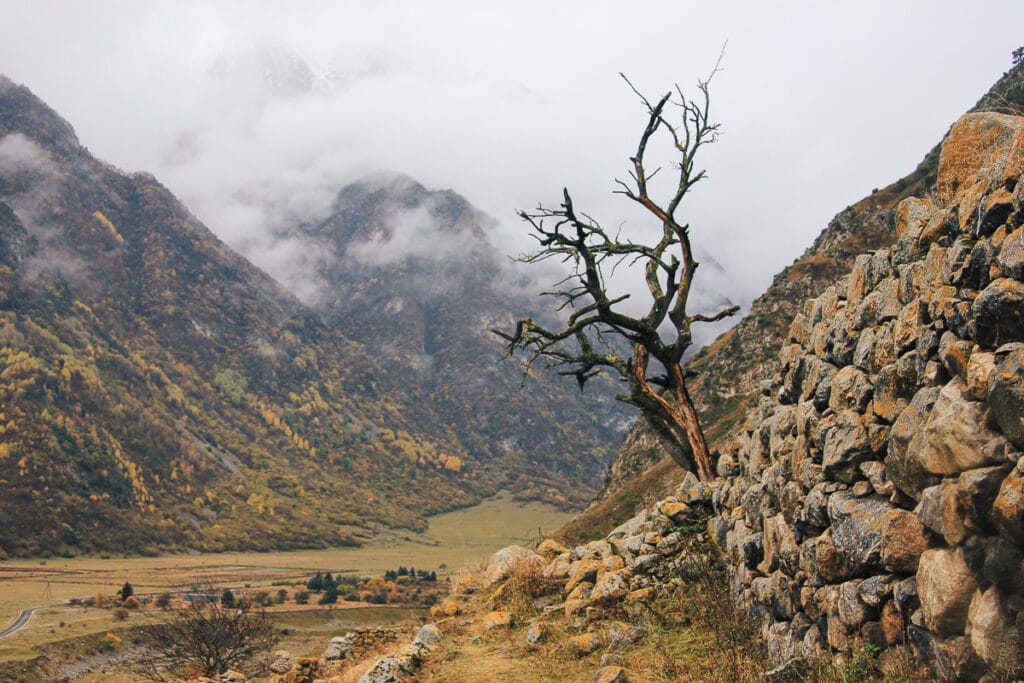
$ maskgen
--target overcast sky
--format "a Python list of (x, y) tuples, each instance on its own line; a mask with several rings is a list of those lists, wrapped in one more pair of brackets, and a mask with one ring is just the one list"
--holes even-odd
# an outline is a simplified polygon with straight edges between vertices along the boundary
[(1010, 52), (1024, 42), (1024, 3), (1014, 0), (969, 3), (940, 0), (831, 2), (525, 1), (213, 2), (0, 0), (0, 72), (28, 86), (71, 122), (92, 153), (128, 171), (150, 170), (230, 245), (260, 254), (268, 227), (321, 212), (341, 185), (372, 170), (405, 172), (431, 188), (456, 190), (499, 220), (506, 235), (522, 234), (514, 210), (558, 202), (562, 185), (574, 192), (576, 204), (611, 226), (627, 216), (612, 179), (623, 176), (645, 115), (617, 74), (624, 70), (641, 91), (655, 97), (677, 82), (686, 90), (709, 73), (727, 40), (722, 69), (712, 83), (713, 113), (722, 124), (721, 140), (703, 158), (711, 174), (683, 209), (695, 242), (729, 274), (714, 284), (745, 305), (809, 244), (837, 211), (911, 170), (961, 112), (969, 108), (1010, 65)]

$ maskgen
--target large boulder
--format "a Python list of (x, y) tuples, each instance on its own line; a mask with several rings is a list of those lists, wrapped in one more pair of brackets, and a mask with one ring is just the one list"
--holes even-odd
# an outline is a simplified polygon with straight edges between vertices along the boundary
[(494, 554), (486, 570), (486, 577), (488, 588), (510, 577), (516, 570), (525, 565), (531, 565), (539, 569), (544, 564), (543, 559), (532, 550), (518, 545), (513, 545), (502, 549)]
[(977, 583), (965, 561), (962, 549), (932, 549), (924, 552), (921, 556), (917, 574), (917, 588), (926, 626), (932, 632), (941, 637), (964, 634), (967, 622), (968, 611)]
[(1007, 178), (1020, 173), (1020, 142), (1015, 140), (1022, 132), (1022, 118), (990, 112), (965, 114), (955, 123), (942, 147), (936, 189), (940, 200), (947, 205), (958, 201), (961, 230), (966, 231), (975, 219), (984, 196), (1002, 186)]
[(992, 506), (992, 522), (1001, 535), (1019, 545), (1024, 545), (1024, 458), (1022, 458), (1015, 469), (1006, 476), (1001, 485)]
[(1024, 228), (1018, 228), (1005, 239), (1000, 247), (999, 253), (996, 259), (1002, 277), (1009, 277), (1024, 281)]
[(983, 347), (996, 348), (1004, 344), (1024, 341), (1024, 283), (1011, 278), (999, 278), (992, 281), (975, 300), (972, 307), (974, 338)]
[(1024, 634), (1018, 627), (1014, 616), (1008, 608), (1008, 596), (1002, 595), (996, 586), (992, 586), (985, 590), (976, 591), (970, 604), (968, 615), (970, 627), (970, 638), (973, 648), (991, 669), (1006, 674), (1007, 680), (1015, 680), (1024, 674)]
[(921, 554), (930, 547), (929, 535), (915, 514), (899, 508), (893, 508), (887, 512), (887, 522), (883, 530), (881, 542), (881, 557), (883, 566), (887, 572), (912, 573), (916, 572)]
[(893, 506), (883, 499), (876, 497), (858, 498), (852, 492), (842, 491), (831, 495), (828, 505), (828, 514), (831, 521), (831, 538), (844, 578), (853, 578), (865, 576), (882, 571), (881, 553), (882, 538)]
[(995, 369), (989, 377), (988, 404), (994, 418), (1003, 434), (1019, 449), (1024, 449), (1024, 344), (1018, 344), (1005, 351), (997, 352)]
[(927, 473), (939, 475), (953, 475), (968, 469), (1001, 462), (1005, 442), (1001, 436), (987, 427), (984, 415), (985, 405), (969, 400), (966, 394), (966, 387), (960, 377), (955, 377), (942, 388), (924, 426), (925, 434), (924, 448), (912, 454), (920, 457), (920, 464)]
[(886, 475), (901, 491), (915, 500), (919, 500), (922, 490), (938, 482), (939, 477), (926, 471), (921, 460), (920, 454), (924, 447), (924, 425), (940, 391), (938, 387), (925, 387), (918, 391), (893, 424), (890, 433), (886, 463)]

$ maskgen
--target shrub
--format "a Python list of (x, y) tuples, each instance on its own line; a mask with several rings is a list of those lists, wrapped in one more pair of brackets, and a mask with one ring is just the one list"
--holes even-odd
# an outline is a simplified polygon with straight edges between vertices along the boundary
[(122, 621), (126, 620), (129, 616), (129, 611), (122, 607), (120, 607), (113, 610), (113, 618), (117, 621)]
[[(165, 612), (159, 623), (140, 627), (142, 636), (154, 653), (138, 666), (150, 677), (158, 677), (165, 671), (175, 674), (196, 673), (206, 676), (217, 676), (230, 668), (248, 666), (256, 654), (269, 650), (275, 641), (273, 628), (262, 609), (257, 609), (248, 601), (238, 601), (235, 607), (228, 608), (224, 604), (196, 602), (183, 609)], [(198, 594), (210, 594), (214, 590), (211, 585), (193, 589)]]

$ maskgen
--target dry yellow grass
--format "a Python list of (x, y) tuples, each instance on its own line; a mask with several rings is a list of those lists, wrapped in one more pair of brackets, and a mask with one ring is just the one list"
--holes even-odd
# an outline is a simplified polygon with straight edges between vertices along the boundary
[[(113, 594), (128, 580), (139, 594), (151, 594), (184, 589), (199, 582), (235, 586), (266, 586), (275, 582), (304, 580), (318, 570), (374, 576), (399, 566), (413, 566), (418, 569), (437, 570), (442, 564), (452, 568), (480, 564), (499, 547), (535, 538), (539, 528), (546, 531), (565, 523), (571, 515), (540, 503), (518, 504), (507, 495), (500, 495), (478, 505), (431, 518), (428, 533), (420, 535), (409, 532), (383, 532), (363, 547), (272, 553), (230, 553), (101, 559), (89, 558), (16, 560), (0, 563), (0, 630), (13, 621), (24, 608), (52, 605), (36, 613), (25, 628), (8, 638), (0, 639), (0, 661), (34, 656), (40, 644), (74, 635), (82, 635), (110, 628), (109, 611), (62, 607), (68, 599)], [(69, 626), (54, 626), (64, 620)]]

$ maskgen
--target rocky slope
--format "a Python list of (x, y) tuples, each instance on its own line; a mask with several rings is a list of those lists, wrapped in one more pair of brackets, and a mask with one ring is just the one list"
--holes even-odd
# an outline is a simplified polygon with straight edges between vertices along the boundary
[[(761, 382), (771, 377), (779, 369), (779, 351), (786, 336), (786, 327), (804, 301), (820, 294), (851, 269), (855, 258), (867, 251), (890, 247), (895, 241), (895, 207), (905, 198), (934, 191), (941, 145), (941, 140), (911, 173), (839, 212), (802, 256), (776, 276), (768, 290), (754, 302), (745, 318), (691, 360), (689, 368), (698, 373), (691, 391), (713, 448), (722, 448), (729, 435), (740, 425), (747, 410), (756, 405)], [(611, 528), (628, 516), (639, 501), (651, 502), (668, 493), (683, 474), (666, 459), (657, 437), (642, 423), (637, 424), (615, 456), (604, 490), (588, 511), (562, 531), (568, 540), (584, 539)], [(991, 111), (1014, 114), (1024, 113), (1024, 63), (1013, 66), (970, 111)]]
[[(446, 404), (410, 358), (382, 351), (383, 345), (345, 322), (350, 319), (372, 331), (377, 302), (368, 300), (362, 314), (349, 307), (327, 321), (218, 240), (150, 174), (126, 174), (92, 157), (68, 124), (25, 88), (0, 78), (0, 487), (8, 504), (0, 507), (0, 554), (107, 552), (157, 552), (162, 550), (315, 547), (358, 542), (375, 524), (424, 528), (423, 515), (475, 502), (501, 489), (563, 503), (589, 495), (610, 431), (588, 412), (547, 408), (552, 387), (542, 397), (520, 391), (498, 412), (506, 423), (533, 420), (534, 442), (502, 441), (511, 431), (479, 420), (457, 429), (460, 411), (488, 408), (481, 396), (468, 390)], [(433, 342), (438, 349), (460, 348), (462, 328)], [(469, 370), (459, 381), (475, 387)], [(559, 451), (562, 438), (574, 449)], [(349, 211), (356, 199), (343, 195)]]

